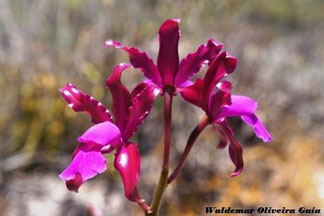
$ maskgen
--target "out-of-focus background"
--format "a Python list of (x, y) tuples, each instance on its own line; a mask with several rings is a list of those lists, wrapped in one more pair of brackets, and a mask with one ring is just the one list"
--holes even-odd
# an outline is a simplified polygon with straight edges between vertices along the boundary
[[(122, 185), (119, 175), (113, 168), (113, 154), (107, 156), (108, 171), (85, 183), (78, 194), (69, 192), (57, 175), (70, 163), (71, 155), (77, 144), (76, 138), (91, 125), (88, 116), (71, 111), (57, 90), (69, 81), (110, 107), (111, 97), (104, 84), (113, 67), (118, 63), (129, 61), (127, 55), (121, 51), (103, 48), (104, 41), (108, 38), (116, 39), (129, 46), (135, 45), (141, 50), (145, 50), (155, 59), (158, 52), (157, 31), (164, 19), (181, 17), (180, 27), (182, 32), (179, 48), (181, 58), (212, 37), (224, 44), (224, 48), (239, 59), (239, 65), (235, 73), (228, 77), (234, 84), (234, 93), (248, 95), (259, 102), (258, 113), (274, 138), (273, 143), (264, 143), (255, 137), (252, 129), (235, 118), (230, 122), (244, 150), (245, 169), (241, 175), (235, 178), (228, 177), (234, 169), (226, 150), (216, 150), (218, 139), (211, 128), (206, 129), (197, 142), (178, 180), (168, 188), (161, 210), (161, 215), (204, 215), (205, 206), (230, 206), (234, 208), (256, 208), (260, 206), (295, 208), (302, 206), (324, 208), (324, 71), (324, 2), (320, 0), (300, 1), (296, 0), (204, 1), (140, 0), (136, 1), (116, 0), (0, 0), (0, 191), (0, 215), (9, 216), (59, 215), (66, 216), (99, 215), (143, 215), (137, 205), (124, 199)], [(142, 156), (142, 167), (139, 191), (149, 203), (158, 179), (162, 153), (162, 100), (158, 99), (148, 119), (134, 139), (138, 143)], [(202, 116), (201, 111), (177, 97), (174, 104), (171, 166), (175, 166), (190, 132)], [(140, 71), (131, 69), (124, 73), (123, 81), (130, 89), (143, 78)]]

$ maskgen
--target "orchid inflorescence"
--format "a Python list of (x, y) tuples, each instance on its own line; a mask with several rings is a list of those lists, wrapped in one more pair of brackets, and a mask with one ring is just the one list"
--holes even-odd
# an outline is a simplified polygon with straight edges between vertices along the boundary
[[(255, 134), (265, 142), (270, 142), (272, 138), (255, 113), (257, 108), (257, 103), (249, 97), (231, 94), (232, 83), (223, 79), (234, 71), (237, 65), (237, 59), (221, 49), (223, 45), (212, 38), (200, 46), (195, 52), (189, 54), (179, 62), (178, 47), (180, 36), (179, 23), (181, 19), (168, 19), (161, 26), (158, 33), (160, 47), (156, 64), (147, 54), (134, 47), (127, 47), (116, 41), (108, 39), (105, 43), (105, 47), (113, 47), (124, 50), (129, 56), (130, 64), (123, 63), (116, 66), (107, 80), (106, 84), (112, 95), (112, 114), (102, 104), (92, 97), (85, 94), (70, 83), (60, 90), (64, 98), (75, 112), (85, 112), (89, 114), (94, 125), (87, 130), (82, 136), (78, 138), (79, 144), (72, 155), (72, 162), (59, 176), (66, 181), (67, 188), (72, 191), (78, 192), (79, 187), (87, 180), (106, 170), (106, 161), (103, 155), (115, 151), (114, 167), (120, 174), (123, 182), (125, 195), (128, 200), (139, 203), (146, 215), (157, 215), (162, 196), (166, 186), (174, 180), (183, 166), (196, 139), (206, 126), (212, 125), (215, 132), (219, 137), (219, 143), (218, 148), (224, 148), (228, 145), (230, 158), (235, 166), (235, 170), (230, 176), (237, 176), (242, 172), (243, 168), (242, 148), (234, 137), (234, 133), (228, 124), (227, 117), (238, 116), (254, 129)], [(137, 185), (140, 174), (140, 154), (136, 143), (129, 141), (150, 112), (155, 99), (159, 95), (164, 97), (164, 148), (163, 161), (160, 180), (151, 206), (147, 205), (138, 192)], [(191, 133), (178, 165), (170, 176), (168, 173), (171, 131), (172, 98), (179, 94), (186, 101), (201, 108), (206, 114)], [(121, 74), (131, 66), (140, 69), (146, 78), (143, 82), (139, 83), (131, 92), (121, 83)], [(197, 78), (193, 83), (190, 79), (204, 66), (208, 66), (207, 71), (202, 79)]]

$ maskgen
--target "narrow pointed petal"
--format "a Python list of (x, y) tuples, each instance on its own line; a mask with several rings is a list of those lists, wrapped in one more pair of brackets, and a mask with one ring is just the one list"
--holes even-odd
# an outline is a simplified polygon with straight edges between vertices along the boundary
[(100, 123), (93, 126), (88, 129), (83, 135), (78, 138), (79, 143), (93, 143), (101, 145), (102, 147), (108, 145), (114, 146), (116, 147), (121, 145), (121, 134), (119, 129), (117, 126), (110, 122), (106, 121), (107, 122)]
[(242, 153), (242, 148), (240, 144), (235, 140), (233, 131), (232, 130), (229, 126), (225, 120), (224, 122), (223, 122), (219, 124), (221, 128), (226, 136), (230, 143), (229, 148), (229, 154), (232, 161), (235, 166), (235, 170), (231, 175), (231, 177), (234, 177), (240, 174), (242, 171), (244, 167), (244, 165)]
[(161, 78), (159, 73), (158, 68), (154, 63), (152, 59), (148, 57), (147, 53), (139, 51), (137, 48), (133, 47), (128, 47), (124, 46), (120, 43), (117, 41), (112, 40), (108, 39), (105, 43), (105, 47), (109, 47), (112, 46), (116, 48), (121, 49), (127, 52), (129, 56), (130, 62), (134, 68), (138, 68), (143, 72), (144, 76), (151, 80), (158, 86), (161, 86)]
[(234, 177), (235, 177), (239, 175), (243, 171), (244, 165), (244, 163), (242, 157), (242, 148), (239, 143), (235, 140), (233, 140), (229, 146), (229, 153), (230, 157), (236, 168), (235, 168), (234, 172), (229, 176)]
[(181, 60), (176, 78), (176, 82), (175, 82), (177, 86), (182, 86), (184, 82), (188, 80), (201, 69), (202, 66), (212, 61), (219, 53), (223, 46), (222, 44), (218, 42), (213, 39), (209, 39), (205, 44), (200, 45), (196, 51), (187, 55), (187, 57)]
[(203, 80), (202, 80), (198, 78), (192, 85), (182, 88), (181, 89), (181, 95), (184, 99), (185, 100), (199, 107), (203, 108), (203, 94), (202, 90), (203, 86)]
[(237, 59), (234, 57), (230, 56), (225, 52), (221, 52), (215, 59), (211, 64), (209, 67), (203, 80), (204, 81), (203, 90), (205, 104), (207, 104), (211, 95), (219, 81), (227, 75), (233, 72), (235, 69), (237, 65)]
[(236, 95), (232, 95), (231, 98), (231, 105), (222, 108), (222, 112), (219, 114), (217, 118), (222, 118), (232, 116), (239, 116), (248, 124), (253, 127), (255, 133), (257, 137), (261, 138), (265, 142), (269, 142), (273, 140), (271, 136), (264, 126), (260, 120), (255, 114), (257, 107), (257, 102), (250, 98), (245, 96)]
[(128, 110), (132, 103), (130, 94), (128, 90), (121, 82), (121, 78), (122, 72), (130, 66), (129, 64), (122, 64), (124, 63), (117, 65), (113, 70), (112, 74), (107, 78), (106, 84), (110, 90), (113, 98), (113, 110), (112, 110), (116, 121), (116, 125), (118, 126), (121, 131), (123, 131), (126, 126), (128, 118), (129, 112)]
[(81, 150), (76, 154), (71, 163), (59, 176), (62, 179), (66, 181), (67, 188), (72, 191), (77, 192), (79, 188), (85, 181), (106, 170), (106, 161), (101, 152), (96, 149), (85, 151)]
[(75, 87), (75, 86), (69, 83), (66, 86), (58, 90), (62, 93), (63, 98), (67, 101), (67, 102), (72, 109), (77, 112), (84, 112), (88, 113), (91, 117), (91, 121), (96, 124), (99, 123), (106, 121), (113, 121), (109, 112), (105, 107), (105, 106), (92, 97), (86, 94), (83, 94), (83, 92)]
[(169, 84), (173, 85), (175, 83), (175, 79), (179, 66), (178, 44), (180, 36), (180, 32), (178, 23), (180, 22), (180, 19), (168, 19), (160, 26), (158, 38), (159, 36), (160, 47), (158, 57), (158, 68), (162, 78), (163, 85)]
[(137, 184), (140, 174), (140, 155), (136, 144), (132, 143), (128, 143), (130, 144), (125, 144), (117, 150), (114, 163), (115, 169), (118, 170), (121, 176), (123, 182), (125, 193), (126, 198), (134, 202), (139, 200), (140, 198), (138, 197), (137, 188)]
[(226, 135), (217, 123), (213, 123), (213, 128), (216, 134), (218, 135), (219, 139), (219, 143), (217, 147), (218, 149), (222, 149), (226, 147), (229, 142), (226, 136)]
[(137, 130), (138, 126), (142, 124), (149, 113), (153, 105), (154, 101), (159, 92), (160, 91), (153, 86), (148, 86), (142, 90), (141, 93), (137, 94), (132, 100), (132, 105), (129, 109), (129, 117), (126, 129), (123, 133), (123, 138), (124, 140), (128, 140)]

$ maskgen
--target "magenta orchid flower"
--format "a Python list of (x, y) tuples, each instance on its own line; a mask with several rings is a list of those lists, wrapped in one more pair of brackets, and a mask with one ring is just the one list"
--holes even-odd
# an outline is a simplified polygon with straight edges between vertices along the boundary
[[(230, 142), (229, 151), (230, 157), (236, 167), (235, 171), (230, 176), (236, 176), (240, 174), (243, 169), (242, 146), (235, 140), (233, 131), (229, 126), (226, 117), (239, 116), (248, 124), (253, 127), (255, 134), (265, 142), (272, 141), (272, 138), (260, 120), (255, 113), (258, 104), (252, 99), (245, 96), (235, 95), (231, 95), (230, 91), (232, 87), (231, 83), (227, 81), (221, 81), (225, 76), (233, 72), (237, 65), (237, 59), (229, 55), (225, 52), (221, 52), (210, 65), (203, 79), (197, 79), (193, 84), (182, 89), (181, 96), (187, 101), (202, 108), (206, 113), (209, 123), (213, 124), (215, 131), (220, 136), (220, 141), (219, 148), (223, 148)], [(219, 90), (217, 92), (213, 93), (216, 86)]]
[(186, 57), (179, 62), (178, 45), (180, 37), (179, 23), (181, 19), (167, 19), (161, 26), (158, 33), (158, 37), (160, 45), (157, 61), (157, 66), (153, 61), (145, 52), (141, 52), (137, 48), (124, 46), (117, 41), (108, 39), (105, 43), (105, 47), (113, 46), (127, 52), (130, 58), (130, 62), (134, 68), (139, 68), (147, 79), (145, 82), (155, 86), (161, 90), (162, 93), (166, 91), (165, 87), (171, 88), (171, 92), (174, 93), (181, 90), (181, 88), (191, 84), (189, 80), (192, 76), (198, 72), (202, 66), (213, 60), (219, 53), (223, 46), (222, 44), (212, 39), (208, 40), (205, 44), (200, 45), (196, 51), (187, 55)]
[(72, 156), (72, 162), (59, 176), (66, 181), (67, 188), (72, 191), (78, 192), (79, 187), (87, 180), (106, 170), (106, 161), (103, 155), (116, 150), (114, 163), (114, 167), (119, 171), (124, 185), (125, 195), (130, 201), (138, 202), (142, 202), (137, 190), (137, 183), (140, 173), (140, 155), (136, 144), (129, 141), (132, 135), (136, 132), (139, 125), (141, 125), (151, 109), (158, 92), (153, 86), (142, 85), (138, 87), (131, 93), (128, 90), (120, 81), (123, 70), (129, 67), (129, 64), (120, 64), (114, 68), (112, 73), (107, 80), (106, 84), (110, 90), (113, 98), (112, 110), (115, 121), (113, 121), (111, 114), (102, 104), (92, 97), (83, 93), (70, 83), (60, 90), (64, 98), (72, 109), (77, 112), (86, 112), (91, 116), (91, 120), (95, 125), (89, 128), (78, 140), (80, 143), (77, 147)]

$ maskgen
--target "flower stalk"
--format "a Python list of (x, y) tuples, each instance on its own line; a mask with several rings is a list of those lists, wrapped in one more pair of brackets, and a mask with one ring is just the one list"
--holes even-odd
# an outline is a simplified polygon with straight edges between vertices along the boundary
[(176, 178), (183, 167), (185, 163), (194, 144), (198, 137), (207, 125), (210, 123), (209, 120), (208, 116), (207, 115), (202, 118), (202, 119), (191, 133), (188, 139), (187, 144), (179, 162), (179, 163), (173, 172), (169, 177), (167, 183), (168, 184), (169, 184)]
[(161, 203), (162, 197), (166, 188), (169, 170), (169, 157), (170, 153), (171, 135), (171, 123), (172, 103), (172, 99), (174, 91), (175, 90), (171, 87), (166, 86), (164, 90), (164, 148), (163, 159), (162, 168), (159, 181), (152, 203), (150, 210), (151, 212), (145, 215), (155, 216), (158, 215), (159, 209)]
[(172, 106), (172, 102), (173, 90), (168, 88), (167, 88), (164, 94), (164, 148), (163, 163), (162, 170), (166, 170), (165, 171), (169, 169), (169, 157), (170, 153), (171, 135), (171, 118)]
[(160, 206), (164, 192), (167, 186), (167, 184), (168, 174), (169, 170), (162, 170), (161, 173), (158, 185), (154, 195), (151, 207), (149, 212), (145, 214), (148, 216), (156, 216), (158, 215)]

